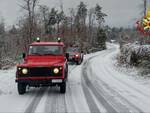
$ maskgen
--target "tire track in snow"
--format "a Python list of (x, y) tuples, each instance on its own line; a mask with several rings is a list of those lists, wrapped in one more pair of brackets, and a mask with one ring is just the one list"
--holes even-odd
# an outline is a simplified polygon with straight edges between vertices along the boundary
[[(142, 110), (138, 108), (133, 104), (127, 100), (127, 99), (122, 96), (117, 92), (113, 89), (107, 84), (102, 80), (99, 78), (95, 76), (96, 77), (95, 80), (101, 84), (96, 83), (98, 84), (93, 83), (93, 84), (99, 91), (103, 89), (101, 86), (104, 86), (106, 90), (107, 89), (109, 92), (110, 90), (109, 94), (117, 95), (117, 98), (121, 99), (120, 100), (128, 105), (128, 108), (126, 105), (122, 105), (122, 107), (125, 111), (126, 112), (133, 112), (132, 110), (135, 110), (134, 113), (135, 111), (138, 112), (144, 112)], [(106, 72), (108, 71), (108, 72), (109, 73), (113, 73), (109, 71), (111, 70), (107, 71), (109, 70), (108, 69), (108, 66), (105, 65), (105, 62), (103, 62), (103, 67), (104, 65), (103, 69), (104, 67), (106, 71), (107, 70)], [(90, 72), (89, 70), (90, 73), (95, 75), (92, 69), (90, 67)], [(103, 53), (102, 58), (107, 56), (107, 55), (111, 53), (107, 53), (108, 54), (104, 54)], [(94, 58), (96, 57), (94, 57), (89, 60), (92, 60)], [(127, 86), (129, 87), (128, 83)], [(111, 51), (112, 54), (113, 51)], [(119, 80), (118, 80), (119, 82), (121, 81)], [(104, 89), (103, 92), (105, 92)], [(132, 88), (135, 90), (133, 87)], [(137, 92), (137, 89), (136, 90)], [(120, 106), (121, 108), (121, 105)]]
[[(45, 113), (58, 113), (63, 112), (61, 113), (65, 113), (69, 112), (67, 110), (67, 98), (69, 102), (69, 104), (70, 104), (74, 103), (73, 102), (72, 98), (70, 97), (71, 99), (68, 99), (67, 94), (61, 94), (60, 94), (58, 86), (56, 89), (56, 87), (54, 88), (49, 88), (48, 92), (47, 96), (48, 95), (45, 107)], [(69, 70), (68, 69), (68, 73), (70, 76), (71, 72), (78, 66), (74, 65), (76, 66), (72, 66), (68, 68)], [(67, 83), (66, 91), (67, 89), (66, 93), (69, 91), (69, 87)], [(70, 108), (74, 111), (74, 108)]]
[[(103, 89), (99, 84), (99, 86), (96, 85), (92, 83), (88, 77), (87, 73), (86, 72), (88, 64), (90, 61), (91, 60), (96, 57), (100, 55), (96, 55), (91, 57), (86, 61), (85, 60), (83, 67), (84, 65), (83, 70), (83, 76), (87, 85), (92, 91), (93, 93), (99, 101), (99, 102), (103, 104), (103, 105), (106, 109), (107, 110), (109, 111), (107, 112), (117, 112), (113, 106), (121, 106), (118, 108), (122, 108), (119, 110), (126, 112), (130, 112), (130, 109), (128, 108), (124, 105), (119, 102), (118, 103), (115, 99), (111, 99), (114, 97), (111, 98), (111, 95), (108, 95)], [(120, 95), (119, 96), (120, 98), (127, 103), (128, 103), (129, 106), (131, 106), (137, 110), (141, 112), (143, 112), (135, 106), (129, 102), (124, 98)], [(105, 54), (105, 51), (102, 55), (103, 57), (107, 55), (108, 54), (108, 50)], [(105, 87), (106, 89), (106, 85), (105, 82), (99, 81), (103, 83), (101, 84), (103, 87), (105, 83)], [(109, 94), (113, 94), (112, 93), (114, 94), (113, 90), (114, 92), (114, 90), (109, 88), (109, 90), (113, 91)], [(115, 94), (117, 94), (118, 97), (118, 93), (116, 91)], [(106, 96), (107, 94), (107, 99), (109, 100), (106, 100)], [(93, 71), (91, 69), (90, 73), (91, 72)], [(92, 76), (93, 73), (91, 73)], [(112, 48), (111, 51), (112, 53)], [(105, 94), (103, 93), (105, 92)], [(108, 87), (107, 88), (108, 90)]]
[(1, 89), (0, 91), (0, 95), (4, 93)]
[(68, 74), (72, 74), (70, 73), (76, 68), (78, 67), (76, 66), (72, 66), (70, 70), (69, 68)]
[[(91, 60), (96, 57), (100, 55), (100, 54), (98, 55), (96, 55), (89, 58), (84, 62), (82, 69), (82, 73), (83, 77), (82, 75), (83, 79), (82, 78), (83, 85), (84, 83), (85, 81), (85, 86), (84, 84), (83, 86), (83, 90), (85, 94), (86, 99), (89, 106), (91, 112), (93, 112), (93, 109), (96, 110), (96, 112), (100, 112), (98, 107), (96, 106), (94, 106), (94, 109), (92, 105), (91, 107), (91, 101), (93, 105), (96, 105), (96, 104), (92, 98), (92, 101), (91, 99), (89, 104), (89, 96), (90, 98), (91, 96), (91, 95), (88, 91), (88, 89), (84, 90), (86, 86), (87, 87), (93, 92), (93, 93), (98, 100), (104, 107), (104, 109), (105, 107), (107, 111), (110, 112), (116, 113), (117, 111), (111, 106), (109, 102), (108, 103), (106, 99), (105, 101), (105, 99), (97, 90), (93, 85), (87, 76), (88, 76), (86, 72), (87, 70), (88, 64), (90, 61)], [(103, 51), (101, 54), (107, 54), (108, 51), (113, 51), (110, 49), (107, 51)]]
[[(84, 69), (83, 74), (83, 79), (84, 79), (87, 86), (92, 92), (98, 100), (104, 107), (108, 112), (113, 113), (117, 113), (117, 111), (112, 107), (110, 103), (106, 100), (105, 99), (97, 90), (93, 84), (91, 82), (87, 76), (86, 71), (85, 73), (86, 69)], [(89, 104), (89, 108), (90, 108), (90, 104), (88, 103)], [(92, 113), (92, 109), (90, 109), (91, 111)]]
[[(125, 112), (129, 112), (133, 110), (136, 110), (133, 112), (138, 112), (142, 113), (143, 111), (142, 110), (138, 108), (126, 99), (113, 89), (103, 81), (98, 78), (97, 79), (100, 83), (101, 81), (101, 86), (102, 84), (105, 88), (106, 89), (110, 91), (109, 93), (114, 95), (118, 97), (117, 98), (121, 99), (121, 101), (122, 101), (128, 105), (127, 107), (126, 105), (122, 106), (122, 109), (126, 110), (125, 111)], [(101, 90), (99, 89), (101, 89), (100, 84), (96, 84), (97, 89)], [(120, 107), (121, 107), (121, 106), (120, 105)]]
[[(109, 85), (99, 78), (95, 76), (94, 75), (95, 79), (93, 85), (94, 83), (94, 85), (99, 91), (102, 90), (105, 95), (106, 95), (110, 94), (112, 97), (112, 99), (116, 97), (117, 97), (117, 101), (118, 99), (122, 102), (127, 104), (121, 105), (123, 104), (120, 104), (119, 108), (120, 106), (121, 110), (120, 112), (124, 111), (125, 112), (130, 112), (134, 110), (134, 112), (144, 112), (142, 110), (138, 108), (130, 102), (125, 98), (122, 96), (116, 91), (109, 86)], [(90, 72), (95, 75), (92, 70)], [(112, 103), (114, 103), (113, 100)]]
[(36, 109), (39, 103), (45, 92), (47, 88), (40, 88), (39, 91), (38, 91), (33, 99), (26, 109), (24, 113), (34, 113), (34, 112)]
[(87, 84), (82, 82), (82, 85), (85, 97), (88, 105), (91, 112), (98, 113), (100, 112), (98, 107), (95, 102), (88, 88), (87, 89)]
[[(107, 64), (103, 59), (103, 63), (101, 64), (103, 64), (102, 68), (105, 74), (109, 74), (112, 73), (111, 76), (112, 74), (111, 78), (112, 77), (124, 86), (130, 88), (128, 89), (133, 89), (131, 90), (135, 91), (143, 96), (148, 97), (149, 99), (150, 95), (148, 95), (136, 88), (131, 85), (130, 85), (121, 79), (117, 78), (113, 73), (115, 72), (111, 70), (113, 70), (113, 68), (112, 67), (105, 65)], [(103, 81), (98, 78), (96, 79), (98, 79), (104, 84), (105, 84), (106, 87), (110, 90), (111, 90), (119, 96), (121, 100), (128, 104), (130, 106), (131, 106), (132, 109), (136, 110), (136, 112), (138, 112), (142, 113), (143, 111), (134, 104), (132, 103), (124, 97), (121, 95), (119, 94), (121, 93), (116, 92), (114, 89), (110, 88), (110, 86)], [(109, 54), (113, 53), (115, 50), (114, 51), (110, 51), (112, 52), (105, 55), (105, 54), (101, 57), (105, 57), (108, 56), (109, 58)]]
[[(150, 95), (148, 95), (144, 93), (138, 89), (128, 84), (122, 80), (119, 79), (113, 75), (112, 75), (114, 78), (115, 79), (121, 83), (125, 85), (130, 88), (131, 88), (137, 92), (145, 96), (146, 97), (150, 97)], [(112, 72), (109, 68), (108, 70), (108, 66), (107, 69), (105, 64), (104, 67), (107, 71), (107, 72), (111, 73)]]
[[(133, 104), (128, 100), (124, 97), (122, 96), (114, 90), (112, 89), (113, 88), (109, 89), (111, 87), (107, 87), (110, 86), (104, 82), (103, 82), (98, 78), (96, 79), (100, 81), (104, 84), (105, 84), (106, 87), (110, 90), (112, 90), (114, 94), (115, 92), (119, 97), (117, 98), (119, 98), (124, 102), (128, 104), (129, 107), (130, 105), (131, 110), (136, 110), (136, 112), (144, 112), (142, 110), (135, 105)], [(141, 94), (142, 95), (146, 97), (149, 97), (137, 89), (124, 82), (121, 81), (123, 80), (120, 80), (112, 74), (111, 78), (112, 76), (113, 78), (114, 79), (118, 81), (116, 82), (120, 82), (118, 83), (124, 86), (122, 87), (127, 87), (131, 89), (133, 90), (131, 91), (136, 91), (136, 92)], [(106, 68), (105, 66), (102, 68), (106, 70), (104, 71), (103, 69), (103, 73), (108, 74), (109, 73), (113, 73), (107, 69), (109, 68)]]
[[(150, 95), (147, 94), (140, 90), (139, 89), (139, 88), (134, 87), (131, 85), (130, 85), (121, 79), (117, 78), (113, 73), (112, 76), (114, 79), (115, 79), (119, 82), (129, 87), (130, 88), (131, 88), (137, 92), (145, 96), (146, 97), (150, 97)], [(107, 63), (106, 64), (103, 60), (103, 67), (106, 71), (107, 69), (108, 74), (109, 73), (115, 72), (111, 70), (115, 70), (112, 66), (111, 68), (106, 65)], [(117, 73), (118, 73), (118, 71), (114, 71)], [(106, 57), (106, 55), (102, 56), (105, 57)]]
[(61, 94), (59, 91), (59, 90), (58, 86), (56, 89), (56, 87), (54, 88), (49, 88), (48, 92), (48, 96), (46, 102), (45, 109), (45, 113), (58, 113), (62, 112), (63, 113), (67, 113), (67, 109), (65, 97), (65, 94)]

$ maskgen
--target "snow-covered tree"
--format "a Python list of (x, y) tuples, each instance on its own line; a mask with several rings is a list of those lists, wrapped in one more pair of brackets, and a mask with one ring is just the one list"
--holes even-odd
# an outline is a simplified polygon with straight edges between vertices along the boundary
[(107, 16), (106, 14), (102, 12), (102, 7), (98, 4), (96, 4), (95, 11), (96, 19), (98, 22), (99, 26), (101, 26), (101, 24), (105, 21), (104, 17)]
[(97, 38), (98, 46), (100, 49), (101, 50), (107, 49), (106, 48), (106, 43), (107, 37), (105, 31), (101, 28), (99, 27), (97, 31)]

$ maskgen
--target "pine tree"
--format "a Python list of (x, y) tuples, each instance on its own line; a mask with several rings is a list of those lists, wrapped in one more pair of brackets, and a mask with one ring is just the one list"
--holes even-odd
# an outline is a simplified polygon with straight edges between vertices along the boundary
[(106, 49), (106, 43), (107, 37), (105, 31), (99, 27), (97, 31), (97, 37), (98, 47), (103, 50)]
[(5, 25), (3, 17), (0, 21), (0, 35), (1, 35), (5, 33)]
[(78, 6), (77, 15), (76, 13), (75, 22), (75, 27), (77, 31), (77, 35), (78, 34), (76, 38), (77, 41), (78, 39), (78, 42), (76, 43), (78, 43), (82, 44), (80, 45), (83, 46), (83, 44), (86, 40), (87, 39), (86, 32), (86, 25), (87, 11), (87, 6), (83, 3), (85, 2), (80, 2), (80, 4)]
[(83, 26), (85, 26), (87, 14), (87, 8), (85, 7), (87, 7), (83, 2), (79, 2), (81, 3), (78, 5), (78, 10), (76, 15), (75, 22), (78, 33), (82, 32), (80, 31), (83, 30)]
[(77, 14), (78, 18), (79, 16), (80, 22), (85, 24), (87, 13), (87, 7), (86, 9), (87, 6), (82, 2), (81, 1), (79, 7), (78, 5), (78, 10)]
[(49, 14), (49, 10), (48, 6), (44, 5), (40, 5), (39, 10), (41, 15), (41, 19), (43, 23), (44, 27), (44, 33), (47, 34), (48, 34), (48, 28)]
[(98, 23), (100, 27), (102, 23), (105, 22), (104, 17), (107, 16), (106, 14), (101, 11), (102, 9), (102, 7), (98, 4), (96, 4), (95, 10), (95, 14), (97, 18), (95, 19), (99, 22)]
[(95, 9), (96, 21), (97, 19), (99, 26), (98, 24), (97, 35), (97, 40), (99, 48), (103, 50), (106, 49), (106, 43), (107, 37), (105, 32), (102, 28), (102, 24), (105, 20), (104, 19), (105, 16), (108, 16), (100, 10), (102, 10), (102, 7), (98, 4), (97, 3)]
[(60, 28), (59, 24), (65, 19), (65, 16), (63, 11), (62, 11), (58, 13), (56, 18), (57, 22), (57, 26), (58, 34), (60, 32)]
[(52, 8), (50, 13), (49, 16), (49, 23), (47, 23), (51, 26), (56, 24), (57, 20), (57, 13), (58, 11), (54, 9), (56, 8)]
[(57, 22), (57, 13), (58, 11), (54, 9), (56, 8), (52, 8), (50, 13), (49, 16), (48, 29), (49, 34), (52, 34), (53, 29), (52, 26), (54, 26)]

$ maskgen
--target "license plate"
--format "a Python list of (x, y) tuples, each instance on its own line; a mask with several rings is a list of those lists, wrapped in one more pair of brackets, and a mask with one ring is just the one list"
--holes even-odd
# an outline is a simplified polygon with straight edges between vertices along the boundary
[(54, 79), (53, 78), (52, 83), (62, 83), (62, 80), (60, 79)]

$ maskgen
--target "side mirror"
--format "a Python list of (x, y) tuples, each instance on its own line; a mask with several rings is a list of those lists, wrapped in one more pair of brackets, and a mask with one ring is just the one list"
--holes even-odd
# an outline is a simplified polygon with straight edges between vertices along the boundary
[(68, 61), (69, 57), (69, 53), (66, 53), (66, 58)]
[(26, 55), (24, 52), (22, 55), (23, 60), (24, 58), (25, 60)]
[(81, 53), (84, 53), (82, 49)]

